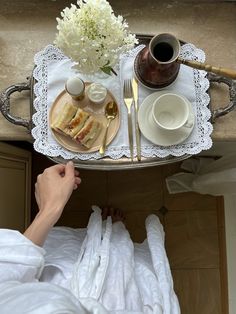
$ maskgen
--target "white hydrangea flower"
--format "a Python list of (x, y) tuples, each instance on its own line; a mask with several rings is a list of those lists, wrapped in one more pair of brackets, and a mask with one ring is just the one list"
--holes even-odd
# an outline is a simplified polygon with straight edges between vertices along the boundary
[(122, 16), (115, 16), (110, 4), (105, 0), (77, 0), (78, 7), (72, 4), (70, 8), (66, 7), (61, 13), (62, 18), (57, 18), (58, 25), (57, 26), (58, 32), (54, 43), (69, 57), (76, 63), (75, 67), (81, 72), (87, 74), (92, 74), (101, 70), (107, 72), (118, 63), (120, 54), (124, 53), (132, 49), (137, 41), (136, 37), (128, 31), (128, 25)]

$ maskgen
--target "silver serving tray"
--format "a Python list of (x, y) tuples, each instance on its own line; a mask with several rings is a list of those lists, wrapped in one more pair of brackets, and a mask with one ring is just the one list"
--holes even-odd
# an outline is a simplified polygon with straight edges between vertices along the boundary
[[(109, 158), (104, 158), (97, 160), (74, 160), (75, 166), (82, 169), (99, 170), (114, 170), (137, 169), (166, 164), (181, 161), (190, 157), (190, 155), (186, 154), (180, 157), (168, 156), (164, 158), (155, 157), (145, 158), (143, 156), (141, 161), (131, 161), (131, 159), (126, 157), (116, 160)], [(15, 92), (20, 92), (24, 90), (30, 90), (30, 112), (32, 117), (34, 110), (33, 102), (35, 97), (34, 92), (34, 88), (35, 80), (32, 75), (27, 80), (26, 82), (12, 85), (8, 87), (0, 93), (0, 111), (7, 120), (15, 125), (19, 125), (25, 127), (30, 133), (33, 127), (32, 119), (27, 120), (14, 116), (10, 113), (10, 95)], [(227, 114), (236, 108), (236, 82), (230, 79), (210, 73), (208, 73), (208, 77), (210, 84), (215, 83), (222, 83), (228, 86), (229, 90), (229, 102), (227, 105), (216, 110), (213, 110), (210, 102), (211, 118), (211, 122), (214, 123), (218, 118)], [(140, 44), (148, 45), (149, 42), (154, 35), (150, 35), (136, 34)], [(47, 157), (56, 163), (64, 163), (68, 161), (60, 157)], [(185, 41), (179, 41), (183, 44)]]

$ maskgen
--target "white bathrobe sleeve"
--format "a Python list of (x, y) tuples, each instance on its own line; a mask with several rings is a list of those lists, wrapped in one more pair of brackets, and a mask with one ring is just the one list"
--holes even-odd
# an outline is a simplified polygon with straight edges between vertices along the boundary
[(34, 244), (19, 232), (14, 230), (0, 229), (0, 314), (7, 314), (11, 313), (20, 314), (52, 314), (56, 313), (79, 314), (108, 314), (105, 308), (95, 300), (91, 299), (82, 299), (81, 302), (68, 290), (54, 284), (45, 282), (38, 282), (44, 266), (44, 260), (45, 250)]
[(0, 229), (0, 283), (10, 281), (29, 282), (38, 281), (42, 272), (44, 265), (44, 256), (45, 252), (44, 249), (34, 244), (28, 239), (18, 231), (6, 229)]
[(29, 283), (21, 283), (13, 281), (10, 282), (0, 283), (0, 314), (12, 314), (10, 313), (18, 314), (63, 314), (79, 314), (100, 313), (95, 311), (93, 312), (88, 311), (80, 305), (80, 303), (68, 290), (50, 283), (41, 283), (37, 282)]

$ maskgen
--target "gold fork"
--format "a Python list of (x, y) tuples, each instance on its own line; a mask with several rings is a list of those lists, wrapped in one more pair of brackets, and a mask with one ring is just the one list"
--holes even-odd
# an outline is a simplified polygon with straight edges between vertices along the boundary
[(132, 125), (131, 114), (131, 110), (133, 102), (133, 94), (131, 82), (131, 79), (125, 79), (124, 81), (123, 92), (124, 104), (125, 102), (128, 112), (128, 128), (129, 142), (131, 159), (133, 162), (133, 136)]

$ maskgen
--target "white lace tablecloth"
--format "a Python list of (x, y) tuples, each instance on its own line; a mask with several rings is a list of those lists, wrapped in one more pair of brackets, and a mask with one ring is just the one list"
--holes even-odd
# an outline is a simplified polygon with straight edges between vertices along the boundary
[[(69, 151), (56, 142), (53, 136), (48, 123), (48, 117), (51, 106), (56, 97), (64, 88), (65, 81), (71, 76), (77, 73), (71, 67), (73, 63), (58, 49), (54, 45), (49, 45), (44, 49), (36, 54), (34, 59), (36, 66), (33, 75), (37, 82), (34, 87), (35, 98), (34, 102), (35, 112), (32, 118), (34, 125), (32, 131), (32, 135), (34, 139), (34, 149), (43, 154), (52, 157), (56, 157), (60, 156), (66, 159), (77, 159), (84, 160), (101, 158), (99, 152), (91, 153), (77, 153)], [(213, 129), (209, 121), (211, 114), (208, 108), (210, 99), (207, 91), (209, 84), (205, 71), (199, 71), (181, 64), (179, 73), (175, 82), (166, 88), (180, 93), (187, 97), (192, 104), (196, 117), (194, 129), (191, 134), (183, 143), (166, 147), (158, 146), (153, 144), (142, 136), (141, 139), (141, 154), (145, 157), (167, 157), (168, 155), (179, 156), (186, 154), (193, 155), (208, 149), (212, 146), (212, 141), (210, 135)], [(136, 55), (144, 46), (138, 46), (127, 55), (121, 57), (118, 69), (118, 76), (113, 75), (106, 78), (104, 77), (79, 75), (86, 81), (93, 81), (100, 82), (111, 91), (116, 99), (120, 109), (121, 125), (116, 137), (107, 148), (106, 155), (113, 159), (118, 159), (123, 156), (130, 157), (127, 126), (127, 111), (123, 101), (123, 95), (122, 88), (124, 78), (133, 78), (133, 62)], [(185, 58), (204, 62), (205, 58), (204, 52), (191, 44), (185, 44), (181, 49), (181, 56)], [(139, 94), (139, 103), (141, 103), (152, 91), (140, 85)]]

